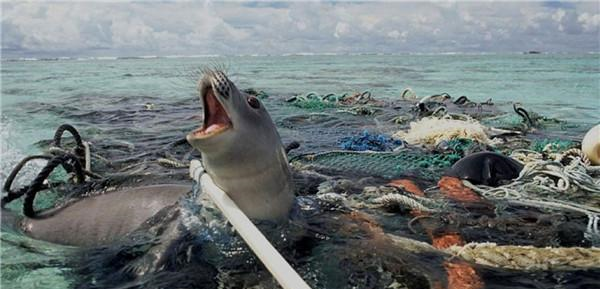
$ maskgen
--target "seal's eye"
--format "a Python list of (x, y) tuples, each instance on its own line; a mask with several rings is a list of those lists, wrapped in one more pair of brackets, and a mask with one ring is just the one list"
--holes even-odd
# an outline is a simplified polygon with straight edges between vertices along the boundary
[(260, 104), (259, 100), (255, 97), (251, 96), (252, 97), (248, 97), (247, 102), (248, 100), (248, 104), (253, 108), (256, 109), (260, 108)]

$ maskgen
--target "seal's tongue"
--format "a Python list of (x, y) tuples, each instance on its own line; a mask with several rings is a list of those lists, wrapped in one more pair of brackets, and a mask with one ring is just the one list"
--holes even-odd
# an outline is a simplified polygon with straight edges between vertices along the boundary
[(212, 88), (208, 88), (204, 96), (204, 123), (203, 127), (200, 132), (206, 135), (214, 133), (225, 129), (231, 126), (231, 121), (223, 107), (221, 103), (217, 99)]

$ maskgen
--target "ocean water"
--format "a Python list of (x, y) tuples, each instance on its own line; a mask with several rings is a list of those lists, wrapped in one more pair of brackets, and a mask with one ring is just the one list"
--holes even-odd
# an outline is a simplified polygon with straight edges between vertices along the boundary
[[(304, 152), (337, 149), (335, 139), (347, 132), (333, 128), (312, 128), (313, 134), (306, 134), (282, 125), (289, 116), (298, 114), (299, 110), (286, 104), (283, 100), (291, 95), (310, 92), (327, 93), (341, 93), (369, 90), (376, 99), (397, 100), (404, 88), (411, 88), (419, 97), (446, 92), (455, 97), (465, 95), (474, 101), (482, 102), (491, 98), (500, 110), (511, 112), (514, 101), (520, 103), (530, 111), (571, 123), (569, 136), (580, 136), (589, 128), (600, 122), (600, 54), (562, 55), (312, 55), (161, 58), (26, 60), (1, 61), (0, 182), (4, 182), (11, 169), (22, 157), (42, 151), (37, 141), (51, 139), (56, 128), (63, 123), (71, 123), (81, 130), (83, 137), (97, 144), (119, 143), (128, 148), (117, 151), (106, 151), (105, 157), (126, 157), (165, 145), (197, 127), (201, 120), (196, 83), (203, 67), (223, 67), (238, 87), (263, 90), (271, 96), (264, 102), (280, 130), (284, 143), (298, 139), (305, 141)], [(27, 288), (33, 284), (38, 288), (68, 288), (70, 282), (62, 277), (69, 269), (60, 264), (69, 248), (26, 240), (41, 253), (29, 252), (24, 256), (5, 245), (10, 241), (25, 242), (18, 232), (3, 231), (3, 264), (9, 263), (12, 283), (1, 283), (16, 288)], [(37, 163), (25, 170), (15, 185), (25, 185), (44, 163)], [(378, 129), (377, 124), (357, 122), (351, 118), (340, 121), (351, 123), (357, 132), (364, 127)], [(34, 272), (25, 272), (28, 267), (22, 261), (27, 258), (40, 261)], [(321, 131), (331, 137), (315, 141)], [(146, 110), (146, 104), (152, 104), (154, 109)], [(384, 133), (394, 128), (387, 126)], [(157, 175), (161, 170), (152, 168)]]
[[(252, 87), (266, 91), (270, 94), (283, 96), (314, 91), (322, 93), (332, 92), (337, 93), (370, 90), (376, 98), (391, 99), (398, 98), (404, 88), (412, 88), (420, 97), (445, 92), (453, 96), (465, 95), (476, 101), (492, 100), (500, 103), (521, 102), (526, 108), (542, 113), (546, 116), (590, 125), (597, 122), (600, 109), (600, 54), (564, 55), (431, 55), (279, 56), (121, 59), (97, 59), (42, 61), (2, 61), (2, 114), (7, 122), (23, 118), (22, 104), (37, 102), (41, 104), (61, 103), (65, 99), (79, 96), (94, 97), (99, 101), (89, 104), (101, 107), (103, 103), (135, 95), (142, 101), (144, 97), (177, 100), (196, 97), (195, 83), (200, 69), (207, 66), (224, 66), (233, 80), (241, 87)], [(40, 110), (34, 117), (26, 117), (27, 121), (18, 121), (24, 142), (18, 144), (23, 145), (42, 136), (48, 135), (48, 129), (61, 122), (60, 117)]]

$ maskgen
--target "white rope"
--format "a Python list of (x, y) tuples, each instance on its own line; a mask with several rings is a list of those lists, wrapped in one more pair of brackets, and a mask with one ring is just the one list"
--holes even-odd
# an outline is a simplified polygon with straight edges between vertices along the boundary
[(557, 194), (573, 192), (580, 189), (592, 193), (600, 193), (600, 180), (596, 180), (587, 173), (587, 167), (577, 159), (576, 159), (569, 164), (565, 166), (558, 162), (552, 161), (531, 161), (526, 163), (519, 175), (512, 183), (495, 188), (482, 186), (476, 189), (486, 197), (501, 197), (503, 198), (524, 196), (522, 192), (547, 193)]
[(83, 144), (85, 151), (85, 169), (89, 172), (91, 172), (91, 156), (89, 143), (84, 141)]
[(437, 210), (427, 207), (415, 199), (401, 194), (395, 193), (391, 193), (377, 198), (372, 201), (385, 207), (407, 207), (407, 208), (421, 211), (426, 212), (433, 212)]
[[(600, 217), (600, 209), (580, 204), (558, 200), (554, 197), (575, 192), (581, 190), (591, 193), (600, 193), (600, 181), (591, 177), (588, 173), (591, 167), (582, 162), (580, 158), (574, 158), (568, 165), (564, 165), (559, 162), (539, 160), (540, 154), (523, 150), (513, 152), (513, 156), (519, 156), (526, 162), (524, 167), (517, 178), (509, 184), (494, 188), (481, 185), (476, 186), (467, 181), (462, 181), (465, 185), (487, 198), (494, 199), (504, 199), (511, 203), (542, 208), (574, 211), (588, 215), (587, 235), (594, 238), (600, 236), (598, 225)], [(549, 195), (550, 199), (544, 200), (540, 194)]]
[(443, 251), (475, 263), (493, 267), (517, 270), (577, 270), (595, 268), (600, 267), (600, 248), (564, 247), (553, 248), (551, 247), (542, 248), (530, 246), (498, 245), (494, 243), (470, 243), (463, 246), (453, 246)]
[(190, 164), (190, 176), (201, 185), (202, 190), (209, 196), (248, 245), (265, 266), (284, 289), (311, 289), (308, 285), (271, 244), (243, 212), (228, 196), (225, 192), (215, 185), (213, 181), (209, 175), (205, 173), (201, 163), (197, 160), (192, 160)]

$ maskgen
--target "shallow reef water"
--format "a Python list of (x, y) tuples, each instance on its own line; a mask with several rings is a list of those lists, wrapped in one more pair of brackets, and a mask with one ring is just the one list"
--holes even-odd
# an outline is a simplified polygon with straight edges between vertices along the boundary
[[(508, 155), (522, 149), (548, 157), (577, 147), (585, 131), (597, 122), (598, 108), (591, 105), (600, 90), (598, 79), (596, 55), (381, 56), (242, 57), (227, 59), (132, 59), (68, 61), (2, 62), (2, 114), (0, 125), (2, 159), (0, 177), (3, 184), (14, 165), (23, 157), (48, 150), (54, 130), (62, 123), (71, 123), (91, 145), (93, 171), (109, 177), (106, 181), (84, 185), (62, 184), (36, 197), (36, 208), (49, 208), (79, 194), (111, 188), (166, 183), (193, 185), (188, 176), (187, 161), (201, 156), (181, 139), (201, 123), (202, 114), (195, 87), (200, 67), (216, 62), (226, 62), (231, 78), (241, 89), (254, 88), (269, 111), (285, 145), (297, 140), (301, 146), (289, 153), (297, 199), (289, 220), (286, 224), (257, 223), (260, 229), (312, 288), (600, 288), (600, 259), (570, 267), (534, 269), (546, 255), (523, 262), (523, 254), (506, 261), (501, 255), (470, 256), (451, 250), (452, 246), (491, 242), (499, 246), (521, 246), (596, 249), (600, 246), (592, 218), (581, 211), (541, 206), (485, 195), (463, 186), (462, 182), (444, 177), (446, 170), (464, 155), (488, 149)], [(176, 207), (165, 208), (141, 230), (111, 245), (88, 248), (63, 246), (33, 239), (2, 223), (0, 260), (1, 287), (9, 288), (280, 288), (274, 279), (215, 208), (194, 202), (200, 193), (197, 188)], [(517, 132), (494, 137), (497, 142), (481, 143), (459, 138), (428, 145), (414, 145), (393, 137), (396, 132), (409, 130), (411, 122), (430, 116), (442, 105), (448, 114), (467, 115), (486, 126)], [(600, 211), (600, 193), (577, 189), (561, 195), (550, 195), (551, 191), (526, 197), (555, 200), (594, 212)], [(177, 218), (181, 235), (166, 250), (164, 261), (152, 259), (165, 225)], [(431, 104), (425, 112), (415, 106), (421, 97), (448, 92), (455, 99), (465, 94), (474, 105), (458, 105), (449, 100)], [(13, 186), (25, 186), (45, 164), (41, 161), (26, 166)], [(513, 111), (513, 102), (520, 102), (537, 122), (533, 126)], [(401, 92), (410, 86), (420, 97), (402, 99)], [(567, 83), (544, 80), (551, 77), (580, 82), (575, 90)], [(316, 91), (320, 97), (305, 105), (301, 96)], [(524, 67), (520, 72), (511, 72), (501, 67), (508, 62)], [(7, 208), (20, 215), (21, 199), (8, 204)], [(67, 180), (67, 174), (63, 170), (51, 175), (54, 181)], [(358, 96), (368, 89), (373, 98), (364, 100)], [(566, 104), (565, 94), (576, 96)], [(544, 68), (549, 72), (530, 74)], [(476, 76), (480, 84), (468, 81)], [(491, 97), (493, 104), (482, 104)], [(73, 145), (68, 137), (64, 146)]]

